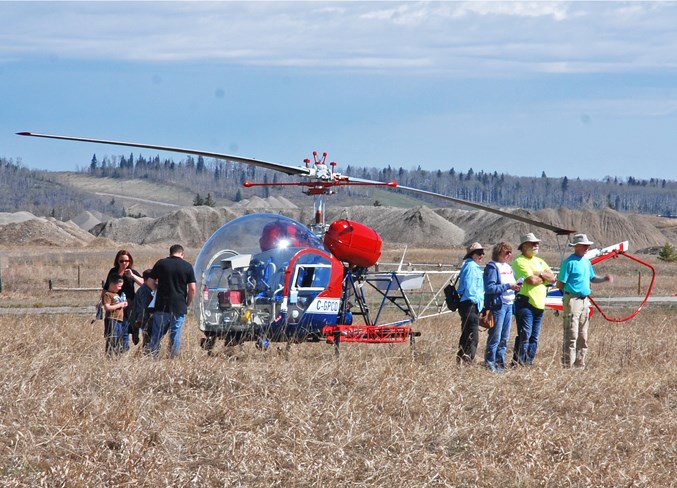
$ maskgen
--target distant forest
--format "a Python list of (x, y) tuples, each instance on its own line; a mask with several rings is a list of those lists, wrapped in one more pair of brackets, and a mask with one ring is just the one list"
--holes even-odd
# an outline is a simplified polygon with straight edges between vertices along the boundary
[[(349, 166), (345, 167), (345, 174), (384, 182), (396, 180), (399, 184), (499, 207), (515, 207), (533, 210), (562, 207), (579, 209), (583, 208), (598, 209), (608, 207), (624, 212), (670, 215), (677, 213), (677, 181), (653, 178), (646, 180), (631, 177), (624, 181), (616, 178), (608, 178), (602, 181), (577, 178), (549, 178), (544, 171), (540, 177), (522, 177), (479, 171), (458, 172), (454, 169), (431, 171), (421, 169), (387, 168), (383, 169)], [(133, 153), (127, 157), (121, 156), (99, 161), (94, 154), (88, 168), (81, 170), (92, 175), (119, 178), (145, 178), (162, 183), (178, 184), (203, 195), (208, 192), (216, 198), (238, 201), (242, 195), (242, 183), (248, 180), (269, 183), (291, 182), (299, 179), (276, 172), (238, 163), (189, 157), (177, 162), (168, 159), (135, 157)], [(344, 197), (368, 199), (370, 187), (346, 187), (339, 190)], [(298, 195), (298, 188), (275, 188), (274, 193)], [(271, 187), (258, 188), (258, 196), (270, 196)], [(431, 199), (435, 206), (444, 206), (439, 199)], [(246, 190), (250, 195), (257, 190)]]
[(47, 171), (30, 170), (12, 160), (0, 157), (0, 212), (11, 212), (26, 211), (38, 216), (53, 217), (60, 220), (67, 220), (76, 216), (86, 209), (99, 211), (106, 214), (119, 216), (120, 212), (111, 212), (109, 202), (66, 186), (54, 180)]
[[(677, 214), (677, 181), (663, 179), (609, 178), (600, 181), (566, 177), (553, 179), (544, 173), (539, 177), (522, 177), (479, 171), (458, 172), (454, 169), (430, 171), (419, 168), (408, 169), (387, 167), (383, 169), (348, 166), (342, 172), (356, 177), (382, 181), (396, 180), (399, 184), (499, 207), (514, 207), (534, 210), (549, 208), (599, 209), (609, 207), (619, 211), (673, 216)], [(301, 191), (295, 187), (266, 187), (243, 189), (243, 181), (274, 183), (298, 181), (295, 177), (243, 164), (217, 160), (206, 160), (202, 157), (187, 157), (178, 161), (156, 157), (150, 159), (132, 154), (128, 156), (103, 157), (100, 161), (95, 154), (78, 172), (98, 177), (126, 178), (141, 178), (158, 183), (176, 186), (203, 197), (208, 194), (221, 205), (257, 195), (262, 197), (280, 195), (297, 200)], [(9, 212), (24, 210), (40, 215), (68, 220), (87, 208), (109, 214), (121, 212), (111, 212), (109, 201), (96, 198), (55, 182), (48, 171), (29, 170), (9, 159), (0, 158), (0, 211)], [(340, 187), (335, 198), (337, 204), (389, 204), (376, 200), (373, 187)], [(438, 199), (424, 199), (420, 200), (432, 206), (444, 206), (445, 202)]]

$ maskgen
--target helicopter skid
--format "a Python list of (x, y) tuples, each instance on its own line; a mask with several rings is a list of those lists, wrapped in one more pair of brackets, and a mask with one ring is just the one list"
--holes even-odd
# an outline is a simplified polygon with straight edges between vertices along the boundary
[(416, 332), (410, 327), (403, 325), (336, 325), (323, 328), (323, 333), (327, 343), (334, 344), (337, 340), (341, 342), (374, 343), (404, 343), (412, 337), (420, 336), (420, 332)]

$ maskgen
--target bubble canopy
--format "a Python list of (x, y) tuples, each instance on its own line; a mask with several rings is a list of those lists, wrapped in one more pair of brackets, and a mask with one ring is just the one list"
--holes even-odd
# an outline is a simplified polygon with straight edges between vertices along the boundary
[(243, 216), (235, 219), (219, 228), (205, 243), (196, 260), (194, 268), (198, 286), (202, 285), (205, 270), (209, 269), (218, 259), (239, 254), (248, 254), (253, 256), (276, 249), (282, 250), (292, 248), (314, 248), (327, 252), (321, 240), (307, 227), (292, 219), (282, 215), (266, 213), (257, 213)]

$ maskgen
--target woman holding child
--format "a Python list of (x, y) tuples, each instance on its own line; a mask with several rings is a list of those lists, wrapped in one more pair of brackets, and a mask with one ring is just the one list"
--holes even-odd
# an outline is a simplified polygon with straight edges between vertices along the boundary
[[(129, 350), (129, 333), (132, 332), (129, 322), (129, 316), (132, 309), (135, 296), (135, 284), (142, 285), (143, 281), (142, 275), (138, 271), (133, 268), (134, 261), (129, 251), (122, 249), (117, 252), (113, 266), (109, 271), (103, 287), (104, 291), (109, 290), (109, 286), (114, 277), (120, 276), (123, 280), (122, 286), (117, 292), (120, 297), (125, 297), (128, 304), (124, 309), (124, 316), (122, 322), (122, 350), (125, 351)], [(134, 344), (138, 343), (138, 334), (133, 338)]]

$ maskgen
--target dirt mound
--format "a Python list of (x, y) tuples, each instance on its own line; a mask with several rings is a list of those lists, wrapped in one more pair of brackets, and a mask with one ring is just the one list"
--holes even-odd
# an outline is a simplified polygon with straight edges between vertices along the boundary
[(298, 208), (294, 203), (283, 197), (271, 197), (263, 198), (256, 196), (251, 197), (253, 198), (241, 200), (230, 207), (234, 209), (240, 208), (251, 209), (293, 209)]
[(12, 223), (18, 223), (37, 218), (36, 216), (29, 212), (25, 211), (19, 211), (21, 212), (10, 213), (0, 212), (0, 226)]
[(149, 217), (136, 218), (128, 217), (112, 219), (101, 223), (89, 230), (93, 235), (99, 238), (107, 238), (113, 241), (123, 243), (140, 243), (148, 233), (150, 229), (156, 221), (156, 219)]
[(445, 246), (449, 247), (462, 245), (466, 233), (455, 224), (439, 215), (429, 208), (424, 206), (408, 209), (366, 206), (348, 208), (345, 212), (335, 214), (331, 212), (329, 217), (338, 218), (348, 218), (372, 227), (381, 237), (385, 242), (402, 243), (413, 245)]
[(157, 220), (141, 243), (176, 242), (191, 246), (201, 246), (220, 226), (238, 216), (227, 208), (216, 209), (208, 207), (187, 207)]
[[(369, 226), (378, 232), (386, 243), (405, 243), (411, 245), (458, 247), (477, 241), (487, 246), (491, 246), (502, 240), (515, 244), (519, 243), (520, 236), (528, 232), (533, 232), (542, 240), (545, 248), (556, 249), (564, 245), (565, 238), (527, 224), (511, 220), (488, 212), (445, 208), (433, 210), (424, 206), (411, 209), (365, 206), (329, 209), (326, 218), (327, 222), (344, 218), (354, 220)], [(138, 219), (116, 219), (96, 227), (92, 232), (96, 235), (120, 242), (131, 242), (140, 244), (178, 242), (193, 246), (200, 246), (222, 225), (238, 216), (255, 212), (263, 209), (236, 207), (217, 209), (206, 207), (186, 207), (159, 219), (144, 218)], [(606, 246), (628, 239), (633, 250), (664, 244), (667, 237), (646, 219), (633, 215), (622, 214), (610, 209), (599, 211), (563, 209), (549, 209), (536, 212), (515, 209), (514, 214), (585, 233), (599, 246)], [(308, 208), (298, 209), (279, 209), (278, 212), (305, 223), (313, 221), (313, 210)]]
[(94, 237), (71, 222), (64, 222), (51, 218), (46, 219), (34, 217), (30, 219), (0, 226), (0, 244), (8, 246), (24, 246), (26, 245), (49, 246), (80, 247), (88, 244)]
[(116, 242), (108, 238), (104, 237), (94, 237), (94, 239), (87, 244), (87, 248), (102, 249), (111, 248), (117, 246)]
[(114, 219), (96, 226), (91, 232), (97, 236), (108, 238), (117, 242), (125, 242), (142, 244), (161, 243), (180, 243), (187, 246), (201, 246), (220, 226), (236, 217), (236, 213), (227, 208), (216, 209), (209, 207), (202, 206), (200, 207), (185, 207), (163, 217), (156, 219), (148, 217)]
[[(646, 219), (634, 214), (622, 214), (611, 209), (605, 209), (601, 211), (562, 209), (546, 209), (534, 212), (523, 210), (513, 210), (514, 214), (575, 231), (586, 233), (596, 246), (604, 247), (628, 239), (633, 250), (666, 243), (666, 236)], [(482, 211), (472, 211), (448, 209), (437, 209), (437, 213), (462, 228), (466, 230), (466, 245), (474, 241), (490, 246), (502, 241), (518, 244), (520, 236), (528, 232), (533, 232), (543, 241), (543, 245), (554, 249), (565, 242), (564, 237), (558, 237), (549, 231)]]
[[(222, 225), (239, 216), (264, 210), (286, 215), (304, 223), (314, 221), (313, 208), (258, 208), (236, 207), (216, 209), (202, 206), (181, 208), (160, 218), (145, 217), (112, 219), (96, 225), (87, 233), (74, 222), (86, 223), (90, 217), (85, 213), (73, 220), (65, 223), (52, 218), (38, 218), (28, 212), (0, 213), (0, 245), (99, 246), (115, 243), (153, 244), (179, 243), (198, 248)], [(542, 240), (544, 248), (554, 250), (564, 245), (566, 239), (536, 227), (486, 212), (445, 208), (433, 210), (425, 206), (408, 209), (366, 206), (344, 207), (327, 211), (326, 222), (344, 218), (358, 221), (375, 229), (386, 243), (396, 243), (432, 247), (460, 247), (476, 241), (490, 247), (502, 240), (518, 244), (521, 235), (532, 231)], [(600, 247), (626, 240), (630, 241), (630, 249), (635, 251), (665, 245), (675, 234), (675, 227), (643, 215), (622, 214), (610, 209), (600, 211), (561, 209), (547, 209), (535, 212), (514, 209), (515, 214), (585, 233)], [(258, 199), (268, 205), (275, 202)], [(284, 205), (283, 201), (277, 197), (277, 204)], [(662, 223), (664, 228), (656, 227)]]
[(80, 214), (71, 220), (74, 223), (83, 230), (88, 231), (98, 224), (105, 220), (107, 220), (105, 216), (99, 212), (84, 211)]
[(279, 197), (275, 197), (281, 206), (280, 208), (296, 209), (298, 206), (286, 198), (282, 196), (277, 196)]

